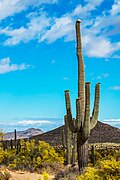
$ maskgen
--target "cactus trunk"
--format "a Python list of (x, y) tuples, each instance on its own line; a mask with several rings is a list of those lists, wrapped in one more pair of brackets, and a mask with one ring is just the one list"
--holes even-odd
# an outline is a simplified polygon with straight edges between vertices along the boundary
[[(72, 146), (73, 144), (72, 151), (72, 165), (75, 165), (77, 158), (76, 159), (77, 155), (77, 134), (76, 133), (72, 133)], [(74, 126), (76, 124), (76, 120), (74, 119), (73, 118)]]

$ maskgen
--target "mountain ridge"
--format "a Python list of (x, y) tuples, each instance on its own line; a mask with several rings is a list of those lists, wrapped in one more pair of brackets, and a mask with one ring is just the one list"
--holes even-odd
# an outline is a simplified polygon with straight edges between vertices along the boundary
[[(17, 139), (18, 139), (31, 138), (29, 137), (36, 135), (44, 133), (43, 132), (41, 129), (37, 128), (38, 129), (34, 128), (27, 128), (29, 129), (18, 131), (17, 132)], [(7, 140), (14, 139), (14, 132), (7, 132), (5, 135), (4, 140)]]
[[(91, 130), (89, 139), (88, 140), (89, 143), (107, 143), (105, 142), (112, 143), (120, 143), (120, 129), (104, 123), (99, 121), (98, 121), (95, 127)], [(62, 130), (64, 130), (64, 125), (62, 126), (57, 128), (53, 130), (40, 134), (40, 135), (33, 136), (29, 139), (35, 139), (37, 141), (42, 140), (49, 143), (54, 146), (55, 145), (62, 145)]]

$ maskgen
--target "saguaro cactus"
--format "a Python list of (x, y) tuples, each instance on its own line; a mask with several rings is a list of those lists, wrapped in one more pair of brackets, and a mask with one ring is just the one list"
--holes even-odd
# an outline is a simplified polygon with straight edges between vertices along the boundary
[(11, 138), (10, 143), (11, 150), (13, 150), (13, 142)]
[(14, 138), (15, 146), (15, 150), (17, 147), (17, 133), (15, 128), (14, 132), (14, 136), (15, 140)]
[(84, 63), (82, 55), (82, 48), (81, 41), (80, 26), (81, 20), (77, 20), (76, 23), (76, 33), (77, 45), (77, 49), (78, 69), (78, 97), (76, 100), (76, 122), (73, 121), (72, 116), (71, 108), (69, 90), (65, 91), (66, 111), (69, 128), (73, 133), (77, 133), (77, 146), (78, 160), (79, 170), (82, 171), (87, 164), (86, 159), (88, 149), (87, 148), (87, 141), (90, 134), (90, 130), (96, 125), (98, 118), (99, 110), (100, 90), (100, 83), (97, 83), (95, 89), (95, 95), (94, 106), (93, 110), (92, 117), (90, 117), (90, 82), (84, 82)]

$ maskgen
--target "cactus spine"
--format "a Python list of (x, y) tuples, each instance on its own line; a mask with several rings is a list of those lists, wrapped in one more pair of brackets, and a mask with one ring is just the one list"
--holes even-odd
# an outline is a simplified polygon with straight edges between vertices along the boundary
[(78, 97), (76, 100), (76, 123), (73, 122), (72, 115), (70, 99), (69, 90), (65, 91), (66, 111), (69, 128), (73, 133), (77, 133), (77, 147), (78, 159), (78, 163), (79, 169), (81, 172), (84, 171), (84, 167), (87, 165), (87, 161), (88, 147), (87, 141), (90, 134), (90, 130), (96, 125), (98, 118), (99, 110), (100, 90), (100, 83), (97, 83), (95, 89), (95, 95), (94, 106), (93, 110), (92, 117), (90, 117), (90, 83), (88, 82), (85, 83), (84, 71), (84, 63), (82, 55), (82, 46), (81, 42), (80, 25), (81, 21), (77, 19), (76, 24), (76, 31), (77, 49), (78, 69)]

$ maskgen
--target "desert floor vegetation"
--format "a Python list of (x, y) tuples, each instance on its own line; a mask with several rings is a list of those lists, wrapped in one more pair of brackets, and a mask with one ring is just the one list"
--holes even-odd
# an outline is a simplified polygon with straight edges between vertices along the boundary
[(108, 180), (112, 179), (119, 180), (120, 178), (120, 148), (119, 144), (106, 143), (104, 144), (98, 143), (94, 144), (95, 149), (94, 150), (94, 157), (95, 161), (93, 165), (91, 159), (91, 145), (89, 145), (89, 149), (88, 153), (89, 157), (88, 162), (88, 166), (85, 170), (84, 174), (80, 175), (80, 173), (78, 170), (77, 162), (74, 166), (70, 165), (70, 166), (66, 165), (66, 149), (63, 147), (55, 147), (55, 148), (51, 146), (47, 143), (43, 141), (39, 141), (38, 145), (34, 140), (27, 141), (21, 140), (20, 143), (20, 147), (19, 152), (16, 153), (16, 149), (10, 149), (10, 146), (8, 149), (4, 150), (1, 143), (0, 152), (0, 180), (13, 180), (18, 177), (18, 179), (22, 180), (23, 178), (27, 180), (41, 180), (48, 180), (52, 179), (57, 180), (67, 179), (74, 180), (84, 180), (82, 179), (89, 180), (104, 179)]

